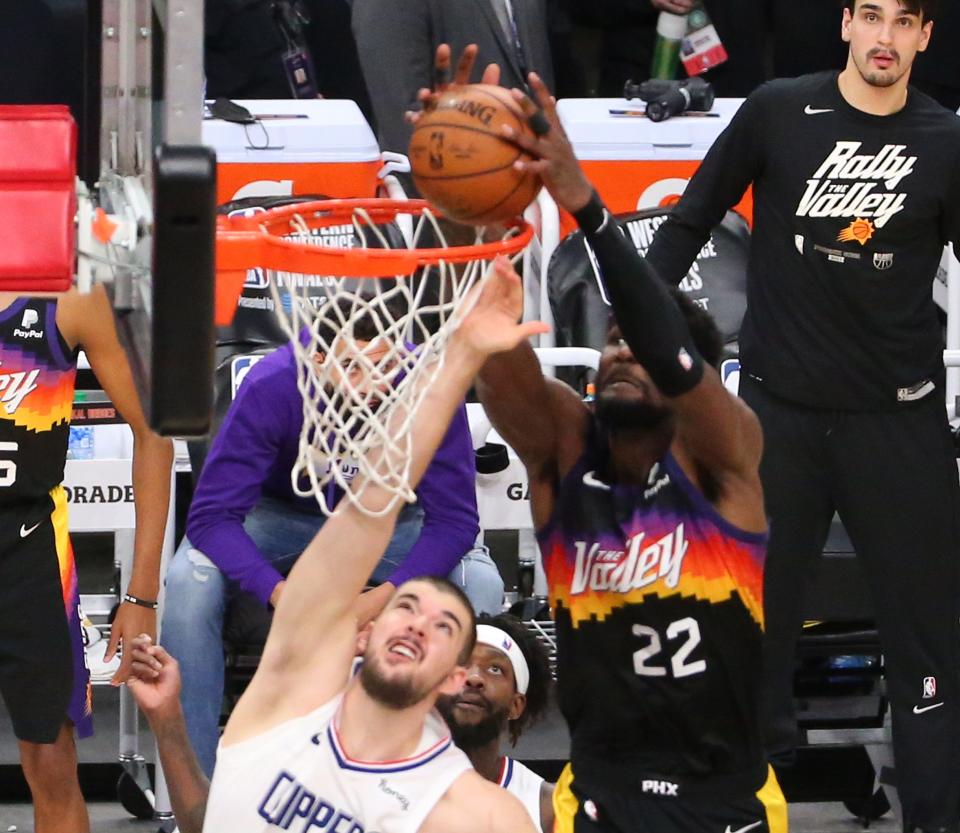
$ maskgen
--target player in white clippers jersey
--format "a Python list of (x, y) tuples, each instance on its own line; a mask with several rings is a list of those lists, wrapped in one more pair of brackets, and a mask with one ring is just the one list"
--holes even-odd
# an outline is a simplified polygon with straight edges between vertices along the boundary
[(478, 620), (476, 644), (467, 667), (467, 676), (463, 690), (456, 695), (438, 697), (437, 706), (450, 728), (456, 745), (466, 753), (477, 772), (517, 796), (539, 829), (546, 833), (552, 833), (554, 820), (552, 798), (554, 785), (546, 781), (519, 761), (501, 754), (501, 738), (508, 730), (512, 746), (516, 744), (525, 729), (541, 717), (547, 705), (552, 680), (546, 651), (534, 635), (516, 617), (502, 614), (494, 617), (481, 616)]
[[(412, 579), (399, 587), (368, 633), (361, 672), (350, 676), (357, 644), (356, 597), (390, 539), (399, 506), (374, 518), (351, 506), (343, 506), (322, 528), (292, 569), (276, 611), (259, 668), (230, 718), (222, 738), (209, 795), (184, 737), (157, 731), (174, 807), (184, 833), (202, 817), (206, 833), (461, 833), (537, 833), (520, 801), (476, 774), (465, 755), (453, 745), (445, 725), (433, 708), (438, 695), (461, 690), (476, 635), (472, 607), (459, 590), (442, 579)], [(410, 484), (415, 486), (433, 455), (456, 408), (486, 358), (548, 328), (536, 322), (516, 325), (522, 308), (522, 288), (505, 259), (500, 258), (476, 302), (450, 339), (442, 365), (424, 395), (411, 429)], [(170, 691), (170, 662), (162, 648), (139, 644), (133, 692), (148, 713)], [(385, 509), (391, 496), (372, 480), (359, 489), (368, 509)]]

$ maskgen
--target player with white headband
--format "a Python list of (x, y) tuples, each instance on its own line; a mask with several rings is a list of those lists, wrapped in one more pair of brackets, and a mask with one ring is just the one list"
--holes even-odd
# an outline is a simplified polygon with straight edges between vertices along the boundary
[(493, 617), (479, 617), (476, 631), (476, 644), (467, 666), (467, 675), (463, 690), (457, 695), (439, 697), (436, 705), (451, 729), (454, 741), (467, 755), (477, 772), (488, 780), (497, 783), (519, 798), (538, 827), (546, 833), (552, 832), (554, 819), (552, 803), (553, 785), (513, 758), (501, 754), (501, 738), (508, 729), (514, 747), (524, 730), (541, 716), (547, 705), (551, 680), (547, 654), (537, 638), (516, 618), (506, 614)]

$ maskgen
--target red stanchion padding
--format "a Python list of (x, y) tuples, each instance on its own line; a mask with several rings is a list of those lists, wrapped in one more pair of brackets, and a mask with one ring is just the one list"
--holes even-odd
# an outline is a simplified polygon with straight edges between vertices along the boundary
[(21, 292), (62, 291), (69, 289), (73, 279), (76, 245), (76, 158), (77, 130), (68, 108), (57, 105), (0, 105), (0, 290)]

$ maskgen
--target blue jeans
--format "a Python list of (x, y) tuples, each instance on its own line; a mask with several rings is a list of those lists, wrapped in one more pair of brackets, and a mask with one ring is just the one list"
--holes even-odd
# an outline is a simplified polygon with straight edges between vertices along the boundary
[[(181, 700), (186, 720), (188, 733), (201, 765), (208, 777), (212, 775), (219, 736), (219, 721), (224, 690), (223, 631), (228, 600), (241, 591), (221, 573), (217, 567), (185, 538), (172, 559), (165, 577), (166, 599), (161, 626), (161, 642), (180, 663), (182, 681)], [(325, 520), (323, 516), (298, 511), (287, 503), (264, 497), (247, 518), (244, 527), (259, 549), (282, 574), (287, 573)], [(449, 579), (464, 590), (478, 612), (498, 613), (502, 608), (504, 582), (485, 548), (480, 546), (468, 552), (450, 574)], [(420, 506), (408, 505), (401, 510), (392, 540), (370, 578), (373, 583), (383, 582), (403, 560), (419, 536), (423, 518)]]

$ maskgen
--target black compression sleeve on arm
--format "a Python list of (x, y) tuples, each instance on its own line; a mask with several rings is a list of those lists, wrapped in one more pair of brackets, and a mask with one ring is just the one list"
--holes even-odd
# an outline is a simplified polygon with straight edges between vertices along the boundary
[(642, 258), (594, 193), (591, 201), (574, 215), (594, 253), (621, 332), (638, 362), (643, 365), (659, 389), (668, 397), (675, 397), (687, 392), (697, 385), (703, 376), (703, 360), (696, 349), (684, 316), (651, 266)]

